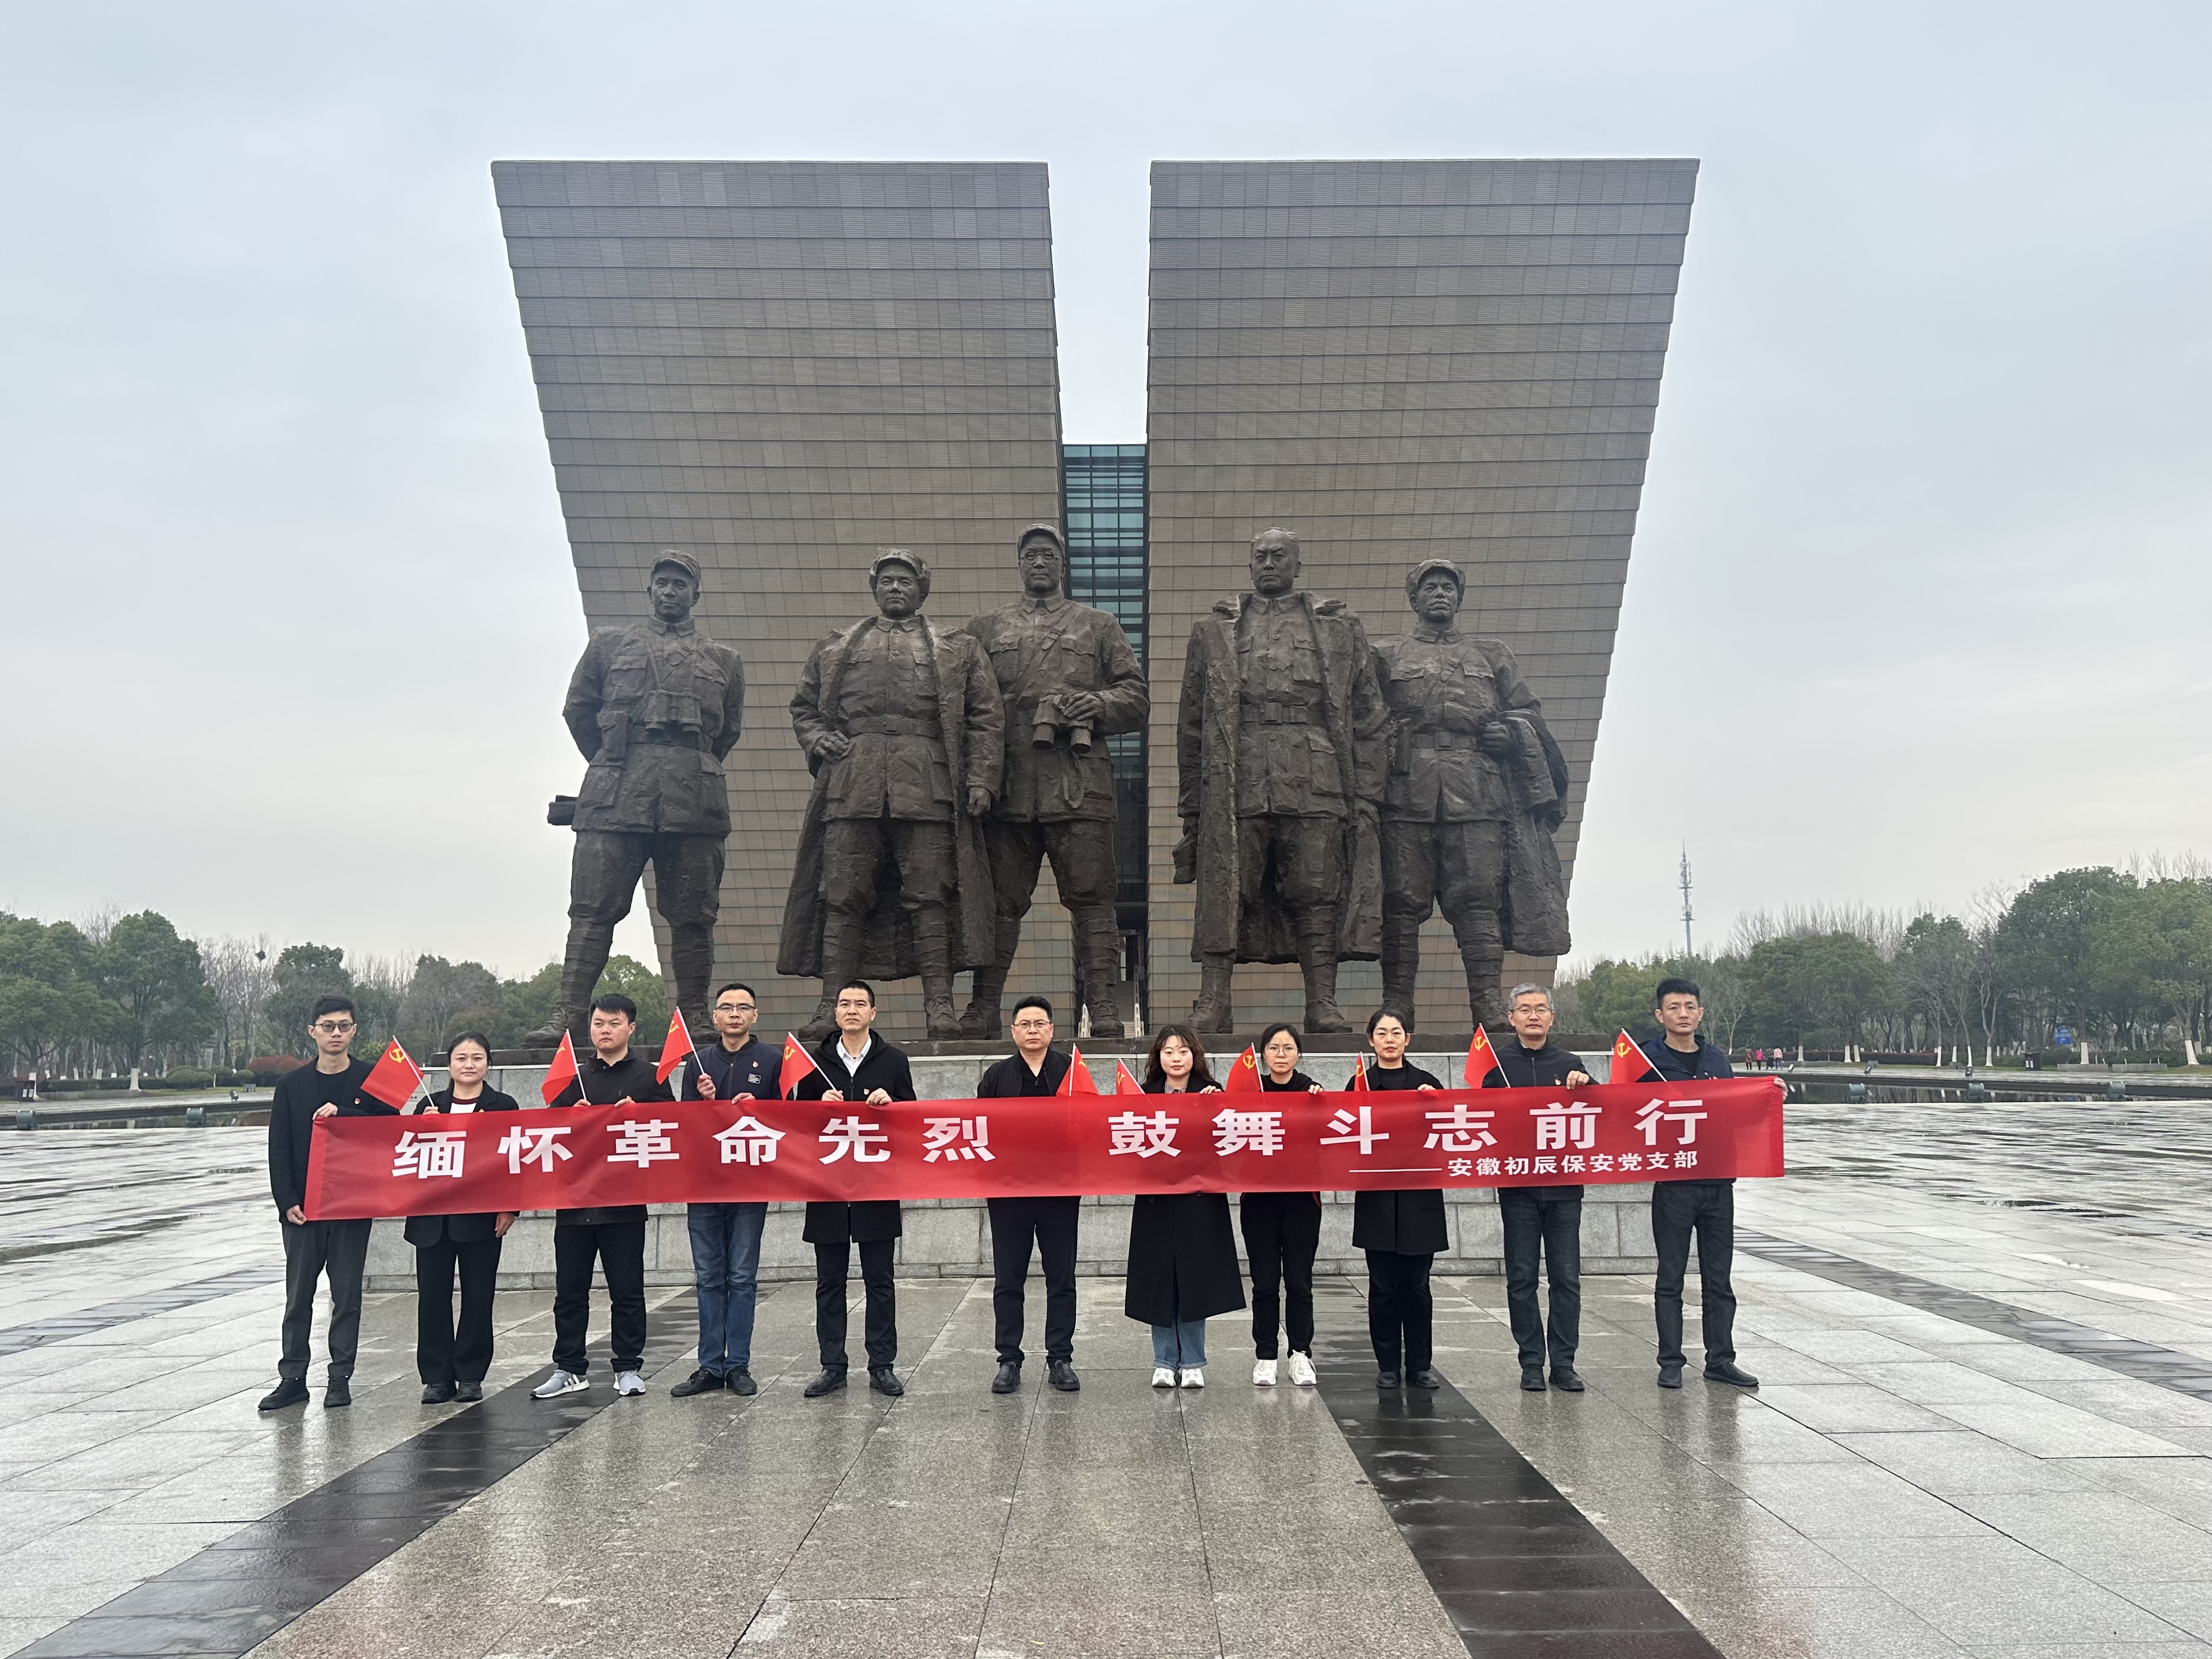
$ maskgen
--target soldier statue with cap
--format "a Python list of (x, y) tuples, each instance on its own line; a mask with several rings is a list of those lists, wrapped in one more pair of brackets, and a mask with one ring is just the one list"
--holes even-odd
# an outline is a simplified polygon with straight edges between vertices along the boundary
[(919, 613), (932, 586), (927, 562), (906, 549), (885, 549), (871, 563), (868, 578), (879, 614), (823, 639), (811, 652), (790, 704), (795, 735), (816, 780), (802, 829), (779, 943), (778, 973), (822, 979), (821, 1006), (799, 1036), (817, 1039), (833, 1031), (836, 992), (847, 980), (921, 977), (927, 1036), (939, 1039), (960, 1035), (951, 989), (955, 972), (993, 963), (996, 918), (981, 823), (998, 796), (1005, 757), (1001, 698), (981, 647), (963, 631), (938, 629)]
[(1552, 957), (1569, 950), (1564, 878), (1552, 836), (1564, 817), (1566, 765), (1510, 650), (1501, 641), (1463, 633), (1455, 624), (1465, 592), (1464, 572), (1449, 558), (1428, 558), (1410, 568), (1404, 586), (1415, 623), (1411, 633), (1376, 644), (1377, 671), (1391, 717), (1388, 783), (1381, 816), (1384, 890), (1382, 954), (1384, 1002), (1413, 1023), (1422, 926), (1439, 906), (1452, 927), (1462, 955), (1473, 1018), (1494, 1028), (1504, 1018), (1501, 981), (1504, 951)]
[(741, 735), (745, 682), (739, 653), (699, 633), (691, 615), (701, 592), (700, 566), (689, 553), (671, 550), (657, 553), (647, 581), (651, 617), (623, 627), (594, 630), (573, 677), (563, 707), (563, 720), (589, 766), (578, 797), (555, 801), (554, 822), (572, 822), (574, 832), (569, 929), (556, 1006), (550, 1021), (525, 1041), (556, 1043), (563, 1029), (582, 1036), (588, 1006), (610, 953), (614, 927), (627, 915), (647, 866), (654, 871), (654, 906), (668, 927), (676, 999), (694, 1030), (708, 1030), (714, 941), (730, 813), (721, 763)]
[(987, 654), (1003, 703), (1006, 729), (1003, 788), (984, 826), (997, 908), (994, 959), (975, 972), (972, 997), (960, 1021), (962, 1036), (983, 1040), (1000, 1037), (1002, 995), (1043, 860), (1050, 859), (1060, 902), (1070, 915), (1079, 975), (1094, 1036), (1120, 1036), (1124, 1027), (1115, 988), (1121, 978), (1114, 833), (1117, 806), (1106, 739), (1110, 734), (1141, 729), (1149, 714), (1148, 685), (1122, 628), (1110, 614), (1066, 598), (1065, 544), (1056, 525), (1025, 526), (1016, 540), (1022, 596), (1013, 603), (973, 618), (966, 628)]

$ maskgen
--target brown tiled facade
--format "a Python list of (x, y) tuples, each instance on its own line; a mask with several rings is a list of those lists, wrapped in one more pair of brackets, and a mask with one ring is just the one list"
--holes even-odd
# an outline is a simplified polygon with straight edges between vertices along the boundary
[[(749, 685), (746, 731), (728, 763), (733, 820), (718, 933), (717, 971), (757, 985), (771, 1041), (813, 1008), (816, 983), (775, 975), (775, 941), (811, 777), (793, 738), (787, 705), (808, 651), (828, 631), (871, 612), (864, 566), (879, 545), (910, 546), (935, 568), (928, 616), (951, 627), (1015, 592), (1012, 536), (1021, 524), (1060, 516), (1060, 424), (1046, 167), (1040, 164), (508, 161), (494, 165), (495, 185), (586, 616), (594, 628), (644, 617), (642, 586), (655, 549), (684, 547), (705, 569), (700, 625), (744, 653)], [(1066, 933), (1046, 878), (1040, 915), (1018, 983), (1070, 983)], [(920, 1034), (912, 982), (886, 999), (884, 1029), (895, 1040)]]
[[(1378, 639), (1409, 625), (1401, 579), (1414, 560), (1442, 554), (1470, 568), (1463, 623), (1512, 645), (1570, 761), (1574, 783), (1559, 846), (1572, 868), (1696, 179), (1695, 161), (1594, 160), (1156, 163), (1152, 175), (1149, 405), (1152, 866), (1164, 872), (1177, 836), (1175, 721), (1189, 628), (1215, 599), (1240, 590), (1248, 538), (1275, 524), (1300, 534), (1306, 586), (1349, 601)], [(1197, 988), (1189, 947), (1193, 890), (1155, 882), (1150, 899), (1152, 1019), (1180, 1017)], [(1432, 1030), (1467, 1029), (1463, 978), (1440, 916), (1425, 933), (1421, 1019)], [(1295, 969), (1244, 967), (1237, 975), (1239, 1028), (1299, 1012)], [(1370, 963), (1344, 970), (1342, 1004), (1362, 1018), (1379, 997), (1379, 969)], [(1507, 973), (1547, 978), (1551, 963), (1508, 961)]]

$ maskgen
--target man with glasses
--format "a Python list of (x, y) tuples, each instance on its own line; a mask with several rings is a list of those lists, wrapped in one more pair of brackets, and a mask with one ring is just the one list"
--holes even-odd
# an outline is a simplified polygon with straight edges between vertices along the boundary
[[(1025, 1286), (1033, 1249), (1041, 1258), (1046, 1286), (1045, 1334), (1048, 1382), (1056, 1391), (1074, 1392), (1081, 1386), (1071, 1362), (1076, 1315), (1075, 1270), (1080, 1199), (1071, 1196), (990, 1198), (988, 1201), (994, 1261), (994, 1308), (998, 1369), (991, 1387), (994, 1394), (1012, 1394), (1019, 1388), (1025, 1322)], [(1054, 1029), (1052, 1004), (1044, 997), (1030, 994), (1015, 1003), (1012, 1026), (1017, 1053), (984, 1070), (975, 1091), (978, 1099), (1055, 1096), (1071, 1068), (1072, 1060), (1051, 1048)]]
[[(687, 1215), (700, 1320), (699, 1364), (690, 1376), (671, 1389), (672, 1396), (683, 1398), (726, 1388), (741, 1395), (752, 1395), (757, 1388), (749, 1371), (750, 1339), (754, 1327), (758, 1261), (768, 1205), (763, 1202), (691, 1202)], [(757, 1016), (757, 995), (750, 986), (733, 981), (717, 991), (712, 1012), (720, 1041), (698, 1054), (691, 1093), (698, 1099), (738, 1102), (779, 1098), (778, 1053), (751, 1036)]]
[(314, 1303), (319, 1279), (328, 1278), (331, 1305), (325, 1408), (345, 1407), (351, 1403), (349, 1383), (356, 1352), (366, 1256), (372, 1223), (368, 1219), (308, 1220), (303, 1207), (314, 1122), (335, 1115), (392, 1115), (396, 1109), (359, 1092), (373, 1066), (349, 1054), (357, 1024), (353, 1003), (343, 996), (325, 994), (313, 1000), (308, 1030), (316, 1050), (314, 1063), (285, 1073), (276, 1085), (270, 1116), (268, 1147), (272, 1194), (282, 1220), (286, 1266), (279, 1384), (258, 1403), (268, 1413), (305, 1402)]

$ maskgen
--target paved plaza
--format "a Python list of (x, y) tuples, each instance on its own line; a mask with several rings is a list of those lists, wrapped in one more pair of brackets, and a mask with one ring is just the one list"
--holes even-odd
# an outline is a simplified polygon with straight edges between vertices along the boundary
[(1654, 1388), (1649, 1280), (1623, 1274), (1588, 1280), (1581, 1396), (1521, 1392), (1497, 1278), (1438, 1281), (1439, 1395), (1377, 1395), (1364, 1345), (1363, 1280), (1323, 1287), (1319, 1390), (1253, 1389), (1243, 1317), (1212, 1321), (1207, 1389), (1154, 1392), (1146, 1330), (1121, 1316), (1119, 1279), (1085, 1279), (1076, 1355), (1084, 1391), (992, 1396), (989, 1283), (939, 1278), (901, 1285), (902, 1398), (799, 1395), (813, 1369), (811, 1285), (765, 1286), (754, 1352), (758, 1396), (667, 1397), (690, 1368), (688, 1291), (656, 1289), (647, 1397), (616, 1402), (600, 1358), (591, 1395), (544, 1404), (526, 1398), (550, 1346), (548, 1293), (502, 1294), (488, 1399), (473, 1407), (419, 1405), (410, 1294), (371, 1294), (350, 1410), (297, 1409), (261, 1418), (254, 1404), (273, 1379), (282, 1285), (258, 1129), (36, 1130), (0, 1142), (0, 1654), (285, 1656), (285, 1659), (1097, 1655), (2063, 1656), (2212, 1654), (2212, 1106), (2168, 1104), (1792, 1108), (1790, 1178), (1740, 1186), (1740, 1356), (1763, 1389)]

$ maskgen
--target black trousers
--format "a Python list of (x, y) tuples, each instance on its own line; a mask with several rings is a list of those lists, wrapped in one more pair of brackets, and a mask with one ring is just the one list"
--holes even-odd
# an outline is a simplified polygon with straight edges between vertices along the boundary
[(604, 1273), (611, 1306), (611, 1340), (613, 1368), (618, 1372), (641, 1369), (647, 1335), (643, 1256), (647, 1221), (593, 1224), (556, 1224), (554, 1233), (556, 1291), (553, 1307), (556, 1339), (552, 1362), (556, 1368), (580, 1376), (587, 1373), (586, 1346), (591, 1288), (595, 1260)]
[(1246, 1194), (1240, 1199), (1240, 1222), (1252, 1284), (1252, 1312), (1255, 1356), (1262, 1360), (1276, 1359), (1278, 1330), (1283, 1317), (1282, 1287), (1288, 1288), (1287, 1335), (1290, 1350), (1310, 1356), (1314, 1338), (1313, 1274), (1320, 1234), (1322, 1211), (1318, 1194), (1276, 1192)]
[(1025, 1327), (1025, 1287), (1033, 1250), (1041, 1258), (1046, 1291), (1044, 1332), (1048, 1360), (1071, 1360), (1077, 1310), (1075, 1269), (1080, 1200), (1075, 1197), (1019, 1197), (988, 1200), (994, 1263), (994, 1307), (996, 1353), (1000, 1362), (1020, 1364), (1025, 1357), (1021, 1343)]
[(331, 1306), (328, 1338), (330, 1378), (349, 1378), (354, 1369), (357, 1346), (365, 1264), (371, 1224), (368, 1219), (282, 1223), (285, 1261), (286, 1299), (281, 1329), (280, 1377), (304, 1381), (310, 1363), (310, 1337), (319, 1280), (327, 1273)]
[[(1581, 1297), (1579, 1280), (1579, 1233), (1582, 1197), (1552, 1197), (1533, 1188), (1498, 1188), (1498, 1196), (1502, 1225), (1509, 1319), (1522, 1369), (1542, 1368), (1548, 1362), (1553, 1368), (1571, 1368), (1578, 1346)], [(1550, 1328), (1547, 1335), (1537, 1295), (1540, 1249), (1549, 1281)]]
[[(418, 1323), (417, 1362), (419, 1378), (427, 1384), (483, 1382), (493, 1352), (493, 1303), (502, 1240), (495, 1238), (458, 1244), (450, 1240), (417, 1248)], [(461, 1303), (457, 1327), (453, 1305), (454, 1283), (458, 1273)]]
[(1733, 1324), (1737, 1304), (1730, 1282), (1734, 1244), (1733, 1182), (1725, 1181), (1682, 1181), (1656, 1183), (1653, 1188), (1652, 1231), (1659, 1265), (1655, 1280), (1655, 1311), (1661, 1364), (1681, 1364), (1684, 1360), (1682, 1295), (1692, 1231), (1696, 1236), (1701, 1285), (1703, 1343), (1706, 1364), (1734, 1360)]
[(1434, 1254), (1404, 1254), (1371, 1249), (1365, 1252), (1370, 1273), (1369, 1317), (1371, 1340), (1379, 1368), (1389, 1371), (1401, 1369), (1411, 1371), (1430, 1369), (1433, 1357), (1433, 1302), (1429, 1280)]
[[(868, 1365), (872, 1370), (891, 1367), (896, 1357), (896, 1295), (893, 1267), (896, 1240), (861, 1242), (857, 1246), (866, 1295), (864, 1334)], [(817, 1243), (816, 1322), (821, 1365), (827, 1370), (848, 1369), (847, 1303), (853, 1244), (842, 1242)]]

